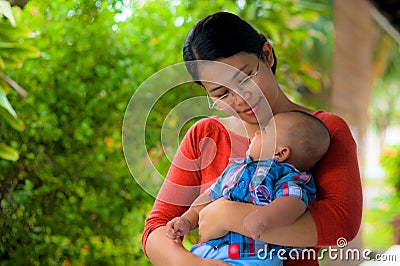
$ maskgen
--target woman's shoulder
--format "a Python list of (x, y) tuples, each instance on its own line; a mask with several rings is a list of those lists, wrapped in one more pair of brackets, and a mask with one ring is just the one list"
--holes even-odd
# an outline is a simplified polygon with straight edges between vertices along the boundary
[(195, 130), (199, 132), (207, 132), (209, 133), (214, 132), (217, 130), (221, 130), (219, 129), (224, 128), (222, 124), (219, 122), (218, 117), (214, 116), (209, 117), (203, 118), (197, 121), (191, 128), (193, 130)]
[(326, 126), (331, 133), (336, 131), (339, 130), (343, 130), (348, 131), (349, 127), (344, 119), (338, 115), (326, 111), (320, 110), (319, 110), (314, 113), (314, 116), (321, 120)]
[(222, 135), (227, 135), (228, 133), (224, 126), (222, 125), (216, 116), (210, 116), (212, 117), (208, 117), (202, 118), (193, 124), (188, 131), (188, 135), (189, 134), (196, 138), (213, 137), (213, 138)]

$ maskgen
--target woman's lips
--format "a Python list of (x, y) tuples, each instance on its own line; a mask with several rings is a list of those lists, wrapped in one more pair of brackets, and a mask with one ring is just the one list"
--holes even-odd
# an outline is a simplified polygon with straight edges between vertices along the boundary
[(247, 115), (254, 115), (254, 110), (250, 108), (248, 111), (244, 111), (243, 113)]
[(257, 111), (259, 106), (260, 100), (252, 107), (249, 107), (249, 108), (242, 111), (243, 114), (248, 115), (254, 115)]

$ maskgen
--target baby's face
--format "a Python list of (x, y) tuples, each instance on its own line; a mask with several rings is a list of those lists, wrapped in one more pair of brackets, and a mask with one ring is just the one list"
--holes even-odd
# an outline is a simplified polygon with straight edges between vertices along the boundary
[(270, 119), (270, 120), (266, 126), (256, 132), (254, 137), (251, 140), (247, 154), (254, 160), (264, 160), (273, 157), (274, 155), (276, 144), (276, 129), (274, 119)]
[(291, 124), (295, 123), (295, 119), (299, 118), (293, 114), (285, 113), (282, 114), (278, 114), (271, 118), (266, 126), (261, 130), (257, 131), (251, 141), (247, 154), (254, 160), (264, 160), (268, 158), (274, 157), (277, 149), (283, 146), (289, 146), (288, 131), (291, 127)]

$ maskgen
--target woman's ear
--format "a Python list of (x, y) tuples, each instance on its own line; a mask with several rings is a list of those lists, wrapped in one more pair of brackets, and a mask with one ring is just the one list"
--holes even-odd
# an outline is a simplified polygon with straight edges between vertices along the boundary
[(269, 66), (272, 67), (274, 65), (275, 61), (273, 54), (272, 47), (272, 45), (267, 41), (265, 41), (263, 46), (262, 49), (263, 54), (267, 61)]
[(274, 158), (275, 159), (279, 162), (281, 162), (281, 163), (286, 161), (290, 158), (291, 154), (291, 152), (290, 148), (286, 146), (281, 146), (283, 147), (277, 147), (275, 151)]

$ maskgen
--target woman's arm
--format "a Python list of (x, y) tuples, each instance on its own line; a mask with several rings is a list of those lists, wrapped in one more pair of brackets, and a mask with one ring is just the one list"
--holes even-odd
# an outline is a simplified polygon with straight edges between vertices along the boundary
[(275, 227), (279, 227), (289, 225), (295, 222), (305, 211), (307, 207), (304, 201), (296, 197), (288, 196), (284, 196), (276, 199), (269, 204), (261, 208), (257, 208), (256, 210), (245, 217), (243, 223), (245, 231), (255, 240), (259, 240), (265, 229)]
[(151, 232), (147, 239), (146, 246), (146, 252), (149, 258), (153, 265), (158, 266), (158, 265), (165, 266), (171, 265), (176, 266), (198, 265), (201, 266), (228, 266), (229, 264), (222, 261), (216, 260), (204, 259), (196, 256), (185, 249), (181, 244), (174, 241), (166, 237), (166, 230), (164, 226), (158, 228)]
[(181, 143), (172, 163), (167, 176), (160, 191), (155, 201), (152, 209), (146, 220), (144, 231), (142, 237), (142, 243), (143, 249), (153, 265), (191, 265), (189, 263), (194, 260), (193, 265), (199, 265), (205, 261), (211, 265), (217, 265), (218, 261), (209, 261), (198, 257), (192, 254), (182, 247), (180, 243), (176, 243), (167, 237), (165, 225), (174, 218), (182, 215), (190, 206), (199, 194), (215, 181), (215, 180), (224, 170), (230, 155), (230, 139), (228, 134), (217, 120), (212, 118), (206, 118), (196, 123), (186, 134)]
[(181, 244), (171, 240), (166, 237), (166, 226), (161, 226), (156, 229), (150, 233), (147, 239), (146, 244), (146, 253), (149, 259), (153, 265), (179, 265), (180, 260), (182, 262), (182, 266), (185, 260), (190, 260), (193, 255), (184, 248)]
[[(243, 224), (244, 219), (251, 213), (264, 207), (248, 203), (236, 202), (231, 201), (221, 198), (205, 207), (200, 213), (199, 222), (199, 229), (201, 241), (207, 241), (225, 235), (228, 231), (232, 231), (251, 237), (244, 229)], [(262, 241), (274, 244), (289, 246), (315, 246), (317, 243), (317, 232), (312, 217), (308, 211), (290, 225), (278, 227), (268, 228), (261, 234), (260, 239)], [(229, 216), (229, 220), (225, 218)]]
[[(331, 114), (329, 118), (322, 117), (320, 118), (327, 126), (331, 135), (331, 145), (325, 157), (320, 162), (314, 172), (318, 200), (309, 204), (309, 209), (314, 221), (318, 235), (318, 246), (327, 246), (336, 245), (338, 238), (344, 238), (350, 242), (357, 234), (361, 223), (362, 211), (362, 190), (357, 155), (357, 146), (347, 125), (341, 118)], [(329, 116), (326, 112), (324, 116)]]

